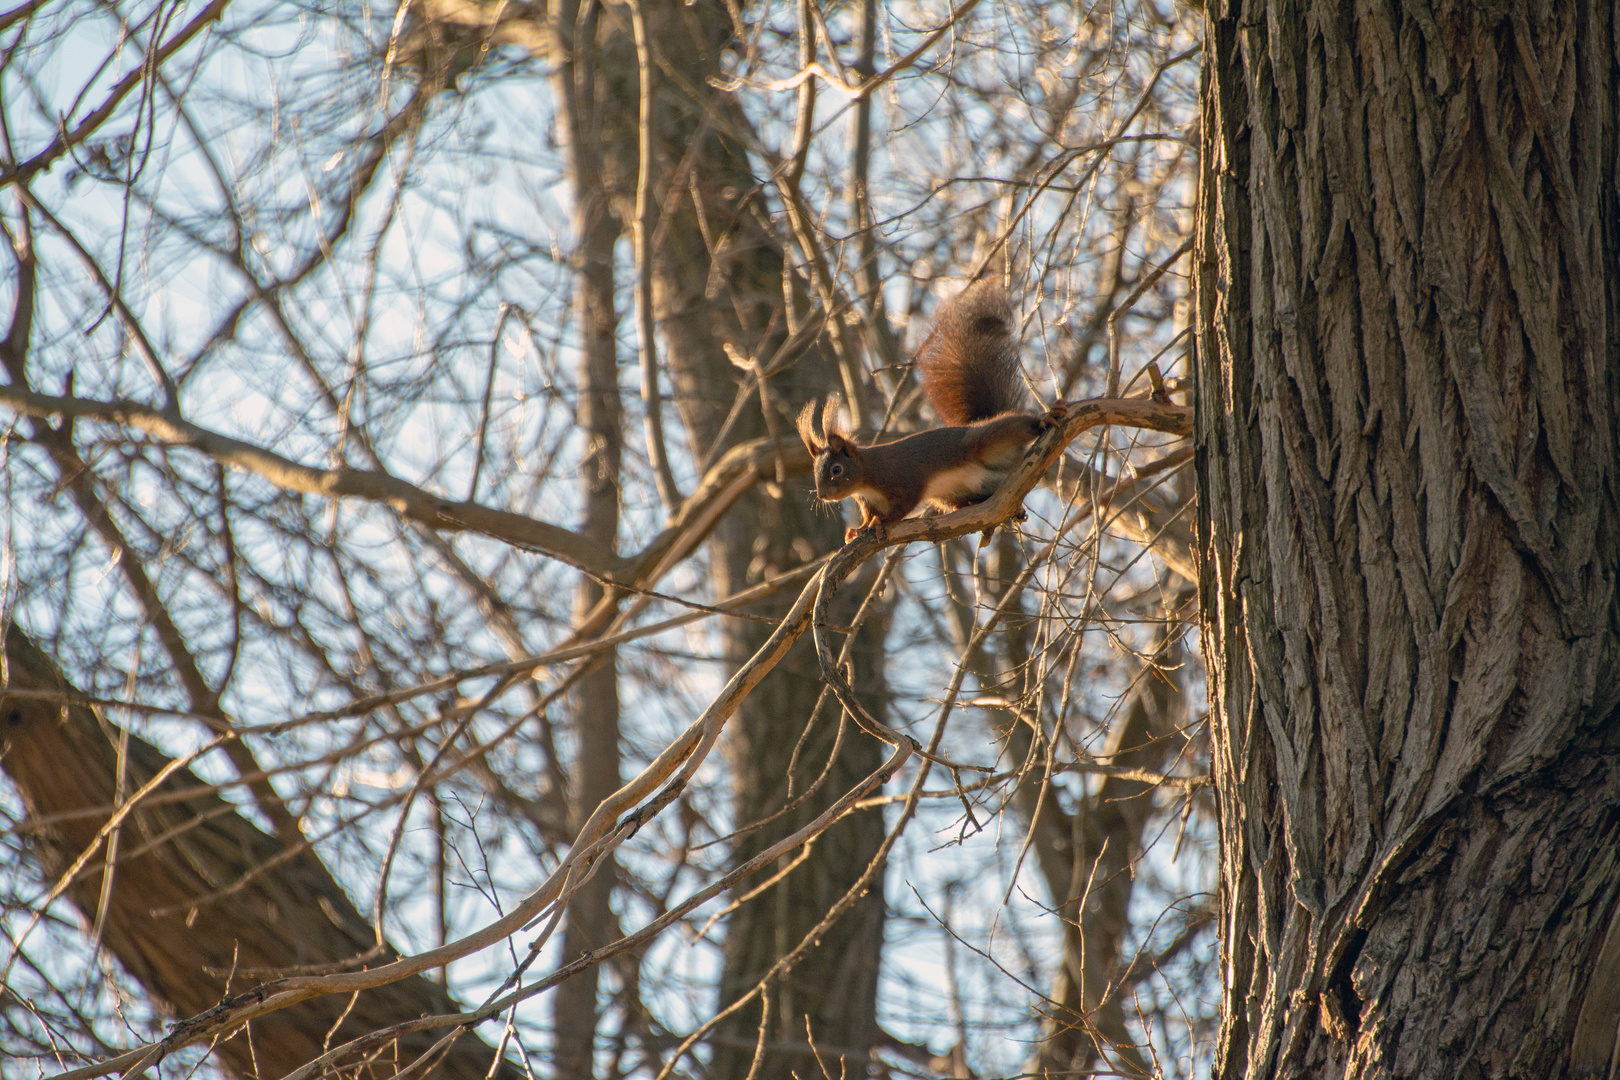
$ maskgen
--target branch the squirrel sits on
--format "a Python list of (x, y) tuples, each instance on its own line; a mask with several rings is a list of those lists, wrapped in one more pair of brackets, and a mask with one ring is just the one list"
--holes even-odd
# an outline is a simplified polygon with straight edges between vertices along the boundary
[(839, 395), (830, 394), (821, 413), (821, 434), (815, 430), (817, 406), (812, 400), (799, 414), (796, 428), (812, 457), (816, 494), (824, 502), (855, 498), (861, 511), (861, 523), (846, 532), (846, 542), (867, 530), (884, 539), (889, 527), (926, 503), (949, 512), (989, 498), (1039, 434), (1065, 420), (1068, 411), (1061, 401), (1043, 414), (1026, 411), (1013, 331), (1013, 309), (1001, 286), (993, 280), (982, 280), (943, 305), (916, 361), (924, 394), (946, 425), (873, 446), (860, 447), (841, 430)]

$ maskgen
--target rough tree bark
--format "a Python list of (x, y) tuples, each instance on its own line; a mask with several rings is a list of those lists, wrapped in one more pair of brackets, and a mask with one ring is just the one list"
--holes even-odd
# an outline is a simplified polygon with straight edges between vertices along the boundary
[(1212, 3), (1208, 18), (1197, 318), (1197, 424), (1202, 590), (1220, 808), (1225, 1016), (1215, 1076), (1528, 1077), (1608, 1075), (1615, 1044), (1619, 963), (1595, 964), (1620, 890), (1620, 704), (1616, 399), (1620, 352), (1616, 11), (1606, 0), (1548, 0), (1526, 4), (1347, 5), (1277, 1)]
[[(150, 801), (123, 818), (113, 881), (102, 918), (102, 944), (173, 1015), (189, 1018), (288, 969), (357, 961), (379, 964), (398, 958), (391, 946), (376, 951), (376, 933), (309, 848), (286, 857), (281, 840), (260, 830), (187, 768), (179, 768), (152, 791)], [(0, 762), (27, 807), (40, 865), (56, 880), (98, 839), (117, 791), (119, 728), (100, 722), (92, 710), (43, 697), (10, 695), (0, 691)], [(216, 1058), (237, 1077), (280, 1077), (347, 1039), (422, 1015), (460, 1011), (461, 1006), (438, 984), (418, 975), (356, 997), (320, 997), (256, 1020), (215, 1049)], [(49, 658), (14, 627), (5, 630), (6, 689), (76, 694)], [(494, 1051), (475, 1036), (462, 1036), (435, 1068), (434, 1075), (475, 1080), (489, 1076)], [(101, 905), (107, 848), (104, 842), (69, 883), (65, 894), (93, 925)], [(127, 740), (124, 791), (135, 792), (173, 762), (133, 734)], [(422, 1031), (378, 1052), (374, 1075), (389, 1076), (429, 1048), (440, 1034)], [(493, 1074), (503, 1080), (518, 1080), (522, 1071), (505, 1061)], [(188, 790), (196, 793), (178, 801), (165, 801)]]

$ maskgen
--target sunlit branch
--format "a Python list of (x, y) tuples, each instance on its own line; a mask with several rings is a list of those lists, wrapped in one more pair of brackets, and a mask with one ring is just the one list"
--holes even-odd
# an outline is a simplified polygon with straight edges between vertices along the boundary
[[(81, 1068), (61, 1073), (54, 1080), (82, 1080), (118, 1071), (132, 1077), (173, 1051), (233, 1030), (252, 1019), (321, 995), (356, 993), (439, 967), (495, 944), (544, 916), (566, 900), (565, 892), (576, 872), (615, 847), (677, 796), (715, 745), (727, 720), (764, 676), (777, 664), (807, 627), (820, 582), (819, 575), (808, 583), (775, 632), (693, 723), (636, 777), (596, 808), (581, 828), (570, 851), (543, 884), (503, 917), (449, 944), (366, 971), (281, 979), (235, 996), (209, 1012), (177, 1024), (165, 1039)], [(906, 750), (897, 747), (900, 762)]]
[(0, 187), (31, 179), (35, 174), (48, 168), (70, 149), (82, 143), (99, 129), (110, 118), (127, 95), (144, 81), (149, 74), (211, 24), (220, 19), (230, 0), (212, 0), (190, 22), (166, 41), (140, 65), (128, 73), (109, 90), (102, 102), (69, 131), (64, 126), (50, 144), (30, 158), (7, 169), (0, 169)]
[[(569, 530), (538, 519), (476, 503), (443, 498), (382, 471), (343, 467), (322, 469), (304, 465), (263, 447), (227, 436), (133, 401), (102, 401), (45, 395), (15, 386), (0, 387), (0, 404), (34, 417), (64, 416), (114, 423), (139, 431), (167, 445), (189, 446), (225, 464), (256, 474), (287, 490), (330, 498), (351, 497), (387, 505), (407, 519), (437, 530), (477, 532), (552, 556), (607, 581), (636, 581), (662, 573), (700, 544), (723, 511), (768, 468), (774, 469), (775, 447), (763, 439), (733, 449), (714, 467), (668, 525), (640, 554), (618, 557)], [(787, 447), (788, 460), (795, 470), (808, 464), (801, 447)]]

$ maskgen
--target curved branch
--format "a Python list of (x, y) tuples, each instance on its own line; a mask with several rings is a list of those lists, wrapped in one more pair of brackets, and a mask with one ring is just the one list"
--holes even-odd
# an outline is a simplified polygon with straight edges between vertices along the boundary
[[(1039, 437), (994, 494), (983, 502), (937, 517), (906, 519), (889, 528), (886, 537), (860, 534), (831, 559), (822, 573), (813, 626), (823, 676), (844, 706), (866, 730), (886, 741), (902, 737), (867, 712), (837, 665), (825, 636), (828, 607), (841, 581), (880, 549), (917, 540), (941, 541), (974, 532), (988, 531), (1017, 514), (1027, 493), (1040, 482), (1047, 469), (1059, 459), (1070, 442), (1088, 429), (1105, 426), (1128, 426), (1186, 436), (1192, 433), (1192, 410), (1157, 398), (1135, 399), (1093, 399), (1068, 405), (1065, 423)], [(913, 745), (925, 757), (953, 768), (965, 767), (932, 757)]]
[[(112, 423), (139, 431), (166, 445), (188, 446), (225, 464), (256, 474), (287, 490), (333, 498), (352, 497), (390, 506), (404, 518), (436, 530), (475, 532), (553, 557), (614, 584), (642, 584), (665, 573), (699, 545), (723, 514), (760, 477), (774, 472), (779, 447), (766, 438), (735, 447), (714, 466), (661, 533), (635, 556), (618, 556), (573, 531), (534, 518), (473, 502), (447, 499), (379, 470), (344, 467), (325, 469), (303, 465), (266, 448), (207, 429), (138, 402), (51, 396), (12, 385), (0, 387), (0, 404), (23, 414), (41, 418), (57, 415)], [(800, 447), (787, 447), (784, 461), (789, 473), (807, 469), (809, 459)]]
[(806, 825), (765, 849), (674, 906), (641, 929), (556, 969), (543, 979), (485, 1003), (477, 1009), (458, 1014), (425, 1017), (365, 1035), (310, 1062), (283, 1080), (305, 1080), (318, 1074), (321, 1068), (408, 1033), (454, 1025), (470, 1027), (495, 1017), (517, 1003), (554, 986), (591, 967), (644, 944), (707, 901), (727, 891), (821, 833), (845, 815), (867, 805), (866, 794), (886, 783), (903, 765), (913, 751), (908, 741), (901, 739), (885, 762)]
[(56, 1075), (55, 1080), (85, 1080), (122, 1071), (129, 1080), (177, 1049), (232, 1032), (253, 1019), (323, 995), (358, 993), (440, 967), (499, 942), (540, 919), (566, 900), (568, 888), (583, 878), (583, 870), (629, 836), (676, 797), (709, 754), (729, 718), (758, 683), (781, 660), (808, 625), (821, 578), (819, 574), (807, 584), (774, 633), (733, 677), (700, 716), (636, 777), (598, 806), (581, 828), (570, 851), (543, 884), (504, 917), (456, 941), (370, 970), (288, 978), (263, 984), (173, 1026), (165, 1038), (108, 1059)]
[(936, 542), (992, 528), (1015, 516), (1029, 492), (1040, 482), (1047, 469), (1056, 463), (1070, 442), (1091, 428), (1112, 426), (1131, 427), (1181, 436), (1192, 435), (1193, 409), (1150, 397), (1122, 399), (1096, 398), (1067, 405), (1067, 420), (1035, 441), (1020, 464), (1008, 476), (993, 495), (981, 502), (941, 516), (906, 519), (889, 528), (887, 538), (880, 539), (863, 534), (843, 549), (859, 553), (859, 562), (885, 547), (922, 540)]
[(175, 35), (161, 45), (147, 61), (125, 75), (109, 92), (106, 98), (71, 131), (62, 128), (50, 144), (30, 159), (0, 173), (0, 187), (28, 180), (35, 174), (49, 168), (72, 147), (80, 144), (94, 133), (111, 117), (125, 97), (173, 54), (208, 26), (222, 17), (229, 0), (212, 0), (198, 15)]

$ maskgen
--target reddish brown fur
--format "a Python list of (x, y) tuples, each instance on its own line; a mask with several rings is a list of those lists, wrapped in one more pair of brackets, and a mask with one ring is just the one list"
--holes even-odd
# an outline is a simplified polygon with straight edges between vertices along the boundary
[(988, 278), (975, 283), (939, 308), (933, 331), (920, 348), (917, 359), (920, 383), (931, 404), (947, 425), (961, 426), (1023, 408), (1025, 399), (1013, 333), (1014, 310), (999, 283)]
[(867, 528), (880, 535), (926, 502), (948, 512), (988, 498), (1031, 443), (1045, 429), (1063, 420), (1067, 409), (1060, 403), (1045, 415), (1018, 411), (1023, 397), (1012, 330), (1012, 308), (995, 282), (980, 282), (943, 306), (934, 330), (919, 352), (918, 364), (926, 394), (948, 425), (875, 446), (859, 447), (841, 428), (839, 395), (831, 394), (820, 412), (821, 431), (816, 431), (817, 407), (812, 401), (798, 415), (796, 427), (812, 457), (817, 496), (826, 501), (854, 498), (861, 511), (861, 524), (846, 533), (846, 540)]

